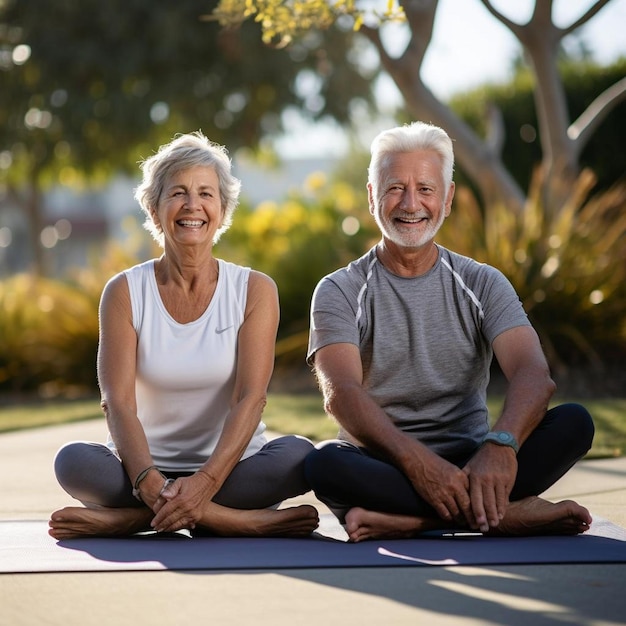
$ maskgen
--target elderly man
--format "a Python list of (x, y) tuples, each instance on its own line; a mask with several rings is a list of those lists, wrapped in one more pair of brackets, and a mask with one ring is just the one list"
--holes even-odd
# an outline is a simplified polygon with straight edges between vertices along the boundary
[[(362, 257), (321, 280), (313, 295), (308, 360), (315, 370), (328, 414), (340, 424), (339, 439), (321, 443), (305, 460), (306, 476), (319, 499), (326, 503), (345, 526), (351, 541), (387, 537), (409, 537), (433, 528), (465, 528), (498, 535), (575, 534), (588, 530), (592, 518), (585, 508), (572, 501), (553, 503), (537, 497), (570, 469), (590, 449), (594, 430), (590, 414), (580, 405), (566, 404), (547, 410), (555, 388), (540, 343), (511, 284), (499, 270), (443, 248), (433, 240), (450, 211), (454, 194), (452, 142), (443, 129), (420, 122), (382, 132), (373, 142), (368, 184), (369, 208), (382, 234), (381, 241)], [(490, 430), (485, 396), (494, 354), (508, 383), (503, 410)]]

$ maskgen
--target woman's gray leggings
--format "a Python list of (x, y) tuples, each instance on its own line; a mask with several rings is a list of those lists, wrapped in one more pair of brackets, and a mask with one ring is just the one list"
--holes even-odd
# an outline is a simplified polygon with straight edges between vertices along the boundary
[[(310, 491), (304, 475), (304, 459), (314, 447), (307, 438), (291, 435), (271, 440), (257, 453), (239, 462), (213, 499), (218, 504), (232, 508), (245, 509), (257, 509), (275, 506), (285, 499)], [(77, 441), (64, 445), (58, 452), (54, 461), (54, 469), (58, 481), (66, 492), (87, 506), (124, 507), (136, 507), (143, 506), (132, 494), (133, 486), (119, 458), (105, 444)], [(194, 472), (162, 472), (168, 478), (188, 476)]]

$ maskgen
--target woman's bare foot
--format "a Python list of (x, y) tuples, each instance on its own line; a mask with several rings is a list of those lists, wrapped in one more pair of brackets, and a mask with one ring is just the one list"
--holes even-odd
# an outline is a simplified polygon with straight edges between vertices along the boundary
[(310, 535), (319, 525), (319, 516), (316, 508), (310, 505), (303, 505), (275, 510), (271, 509), (244, 510), (240, 509), (229, 509), (213, 503), (211, 514), (206, 521), (198, 524), (212, 533), (219, 536), (278, 537), (302, 537)]
[(537, 497), (533, 496), (521, 500), (510, 503), (504, 516), (499, 525), (486, 534), (498, 536), (564, 535), (576, 535), (589, 530), (592, 520), (588, 510), (570, 499), (557, 503), (552, 503)]
[[(276, 510), (272, 509), (247, 510), (226, 508), (211, 502), (206, 520), (198, 524), (213, 534), (223, 536), (272, 536), (291, 537), (308, 536), (317, 528), (319, 521), (318, 513), (314, 506), (306, 505)], [(57, 540), (85, 537), (97, 537), (128, 536), (149, 529), (154, 513), (148, 508), (99, 508), (67, 507), (52, 514), (49, 524), (49, 534)]]
[(66, 507), (53, 513), (50, 520), (48, 533), (57, 540), (101, 536), (107, 537), (114, 536), (127, 536), (150, 528), (150, 521), (154, 514), (149, 508), (100, 508)]
[(370, 539), (394, 539), (414, 537), (421, 532), (438, 528), (444, 528), (448, 526), (445, 521), (435, 518), (419, 517), (370, 511), (359, 507), (354, 507), (345, 515), (345, 528), (351, 542), (357, 542)]

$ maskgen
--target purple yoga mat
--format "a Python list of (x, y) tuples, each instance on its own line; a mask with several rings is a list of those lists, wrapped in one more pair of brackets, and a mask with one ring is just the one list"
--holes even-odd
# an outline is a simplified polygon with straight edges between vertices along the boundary
[(126, 538), (86, 538), (57, 542), (47, 534), (47, 523), (43, 521), (0, 521), (0, 573), (39, 572), (175, 570), (273, 570), (303, 568), (388, 567), (578, 563), (626, 563), (626, 530), (604, 520), (596, 521), (588, 534), (570, 537), (542, 537), (496, 538), (465, 534), (453, 535), (433, 534), (423, 538), (366, 542), (351, 544), (319, 534), (306, 539), (260, 538), (231, 538), (146, 535)]

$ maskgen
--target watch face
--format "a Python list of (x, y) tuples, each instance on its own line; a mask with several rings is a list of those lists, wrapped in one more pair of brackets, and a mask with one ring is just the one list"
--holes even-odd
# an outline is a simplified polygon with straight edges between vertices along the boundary
[(490, 441), (495, 443), (499, 445), (508, 446), (512, 447), (517, 453), (519, 446), (514, 436), (510, 433), (506, 431), (492, 431), (485, 436), (485, 441)]
[(497, 438), (500, 442), (505, 443), (510, 443), (513, 439), (512, 435), (510, 433), (504, 432), (498, 432), (497, 434)]

